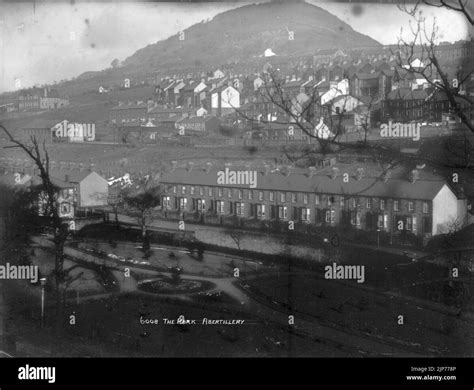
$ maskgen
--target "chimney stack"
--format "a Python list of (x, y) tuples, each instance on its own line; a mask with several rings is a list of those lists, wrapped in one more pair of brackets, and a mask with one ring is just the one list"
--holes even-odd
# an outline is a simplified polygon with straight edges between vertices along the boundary
[(267, 164), (265, 164), (264, 167), (264, 171), (263, 173), (265, 176), (269, 174), (271, 170), (271, 166)]
[(391, 175), (391, 171), (388, 170), (383, 173), (382, 178), (385, 183), (390, 179)]
[(339, 173), (339, 168), (337, 167), (332, 167), (332, 170), (331, 177), (334, 181), (336, 179)]
[(286, 177), (287, 177), (291, 175), (292, 171), (292, 168), (294, 167), (287, 165), (289, 166), (285, 166), (279, 171)]
[(188, 161), (190, 162), (187, 162), (186, 166), (186, 170), (189, 172), (191, 172), (192, 171), (194, 166), (194, 162)]
[(310, 166), (308, 169), (308, 177), (311, 178), (315, 175), (317, 170), (315, 166)]
[(363, 178), (364, 174), (364, 168), (360, 167), (358, 168), (357, 169), (356, 179), (359, 181)]
[(204, 171), (207, 173), (209, 173), (210, 172), (212, 167), (212, 163), (211, 162), (207, 162), (205, 165)]
[(415, 169), (411, 171), (409, 177), (411, 183), (415, 183), (418, 179), (419, 181), (419, 171)]

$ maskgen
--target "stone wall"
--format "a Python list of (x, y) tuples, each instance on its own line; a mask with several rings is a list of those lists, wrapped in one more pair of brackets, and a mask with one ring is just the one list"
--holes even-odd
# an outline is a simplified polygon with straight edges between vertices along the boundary
[(281, 255), (285, 254), (293, 257), (316, 261), (323, 261), (325, 256), (323, 249), (312, 248), (307, 246), (297, 245), (289, 245), (282, 242), (281, 238), (254, 232), (247, 232), (235, 230), (224, 230), (220, 231), (216, 229), (207, 229), (203, 226), (195, 230), (195, 236), (198, 240), (208, 244), (236, 249), (240, 246), (240, 250), (250, 251), (259, 253)]

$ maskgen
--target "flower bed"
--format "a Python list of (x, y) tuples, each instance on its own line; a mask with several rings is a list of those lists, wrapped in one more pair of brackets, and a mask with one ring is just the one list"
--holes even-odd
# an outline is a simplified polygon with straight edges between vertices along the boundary
[(138, 289), (146, 292), (158, 294), (184, 294), (195, 293), (209, 290), (214, 288), (214, 284), (210, 282), (204, 281), (181, 279), (177, 283), (170, 279), (158, 279), (160, 280), (145, 281), (138, 284)]

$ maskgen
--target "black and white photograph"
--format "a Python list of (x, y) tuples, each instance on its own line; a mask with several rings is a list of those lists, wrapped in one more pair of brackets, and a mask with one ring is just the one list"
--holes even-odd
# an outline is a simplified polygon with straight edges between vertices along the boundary
[[(108, 358), (145, 358), (157, 367), (168, 358), (257, 358), (320, 358), (330, 363), (340, 358), (356, 361), (410, 359), (406, 370), (397, 370), (401, 383), (454, 385), (461, 380), (456, 364), (423, 363), (415, 358), (474, 358), (474, 23), (474, 0), (322, 1), (316, 0), (218, 1), (0, 1), (0, 358), (0, 366), (21, 360), (10, 374), (19, 383), (59, 383), (61, 358), (95, 358), (95, 366)], [(351, 382), (341, 369), (336, 380)], [(55, 358), (50, 363), (28, 358)], [(278, 380), (278, 370), (273, 367), (272, 380)], [(178, 376), (188, 376), (184, 367)]]

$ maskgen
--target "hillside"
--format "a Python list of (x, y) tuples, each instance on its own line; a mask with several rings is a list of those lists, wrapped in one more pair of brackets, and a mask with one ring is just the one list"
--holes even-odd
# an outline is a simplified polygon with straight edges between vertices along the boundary
[[(316, 6), (303, 2), (273, 2), (254, 5), (249, 5), (219, 14), (210, 21), (193, 25), (184, 31), (184, 40), (179, 40), (178, 34), (139, 50), (124, 61), (125, 67), (135, 67), (145, 70), (153, 70), (160, 67), (185, 66), (200, 66), (208, 64), (216, 65), (245, 60), (262, 55), (266, 48), (271, 48), (278, 55), (301, 55), (314, 53), (317, 49), (363, 47), (380, 45), (376, 40), (355, 31), (347, 24), (328, 12)], [(294, 31), (294, 40), (290, 40), (288, 31)]]

